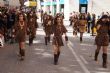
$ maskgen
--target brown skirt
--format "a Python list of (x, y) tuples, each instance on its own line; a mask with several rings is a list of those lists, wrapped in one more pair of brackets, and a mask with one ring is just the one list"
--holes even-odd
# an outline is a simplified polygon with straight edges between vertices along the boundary
[(16, 41), (19, 42), (25, 42), (26, 36), (24, 32), (18, 32), (16, 35)]
[(101, 46), (108, 46), (109, 44), (109, 36), (107, 35), (97, 35), (95, 39), (95, 41), (96, 45)]
[(52, 45), (63, 46), (64, 46), (63, 41), (61, 36), (56, 36), (58, 37), (54, 36), (53, 38)]

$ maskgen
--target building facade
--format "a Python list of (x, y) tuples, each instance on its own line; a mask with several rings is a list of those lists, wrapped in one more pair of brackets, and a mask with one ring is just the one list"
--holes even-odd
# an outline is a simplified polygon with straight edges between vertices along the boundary
[[(69, 16), (70, 13), (74, 11), (84, 13), (90, 12), (91, 13), (95, 13), (97, 15), (102, 14), (100, 13), (107, 11), (105, 12), (110, 12), (110, 7), (109, 9), (110, 5), (110, 0), (42, 0), (41, 5), (43, 10), (47, 12), (48, 14), (48, 12), (52, 12), (53, 15), (59, 12), (64, 12), (65, 16)], [(69, 18), (67, 17), (66, 17), (67, 19)]]
[(64, 0), (43, 0), (41, 3), (41, 7), (43, 10), (43, 11), (48, 13), (51, 12), (52, 14), (53, 15), (60, 12), (64, 12)]
[(19, 7), (20, 5), (19, 0), (0, 0), (0, 5), (5, 6)]

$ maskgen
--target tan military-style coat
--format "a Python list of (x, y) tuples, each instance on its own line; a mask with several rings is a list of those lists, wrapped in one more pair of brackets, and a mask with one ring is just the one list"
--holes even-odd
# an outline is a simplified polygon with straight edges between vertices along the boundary
[(87, 20), (79, 20), (79, 32), (84, 32), (82, 33), (86, 32)]

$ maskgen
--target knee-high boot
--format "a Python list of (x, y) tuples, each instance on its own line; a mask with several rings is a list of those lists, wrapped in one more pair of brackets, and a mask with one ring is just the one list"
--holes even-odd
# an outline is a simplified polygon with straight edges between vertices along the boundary
[(29, 37), (29, 45), (31, 45), (31, 37)]
[(58, 60), (60, 55), (60, 50), (58, 53)]
[(97, 61), (98, 59), (99, 50), (98, 53), (96, 50), (95, 53), (94, 60)]
[(24, 60), (25, 54), (25, 50), (23, 49), (22, 48), (20, 54), (21, 52), (21, 59), (19, 60)]
[(82, 42), (82, 37), (80, 37), (80, 42)]
[(107, 68), (107, 54), (105, 53), (102, 54), (103, 62), (103, 68)]
[(50, 36), (48, 36), (48, 42), (50, 42)]
[(54, 65), (57, 65), (58, 63), (58, 54), (54, 54)]

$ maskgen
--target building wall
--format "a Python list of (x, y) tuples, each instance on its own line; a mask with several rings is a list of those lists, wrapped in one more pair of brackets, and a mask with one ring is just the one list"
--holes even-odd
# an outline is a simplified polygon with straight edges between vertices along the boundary
[(79, 0), (69, 0), (69, 11), (72, 12), (74, 11), (79, 12)]
[(19, 1), (20, 0), (9, 0), (9, 5), (12, 6), (20, 6)]
[[(9, 1), (9, 6), (20, 6), (19, 1), (20, 0), (6, 0)], [(4, 1), (2, 0), (0, 0), (0, 6), (4, 6)]]
[(110, 0), (93, 0), (92, 3), (91, 10), (92, 8), (91, 12), (94, 13), (98, 14), (97, 15), (102, 13), (103, 12), (110, 12)]

